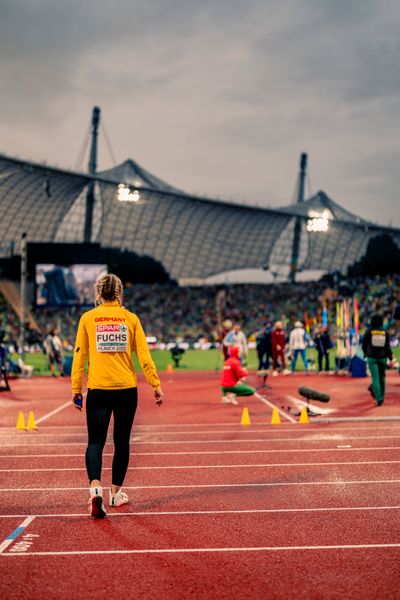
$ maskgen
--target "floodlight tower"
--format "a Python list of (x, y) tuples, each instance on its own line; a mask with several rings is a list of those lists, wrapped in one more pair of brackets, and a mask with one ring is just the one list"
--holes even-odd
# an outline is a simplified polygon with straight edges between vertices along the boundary
[(26, 310), (26, 301), (27, 279), (27, 233), (23, 232), (21, 238), (21, 243), (20, 250), (21, 256), (20, 279), (21, 310), (20, 315), (20, 333), (19, 340), (20, 348), (23, 355), (24, 352), (25, 341), (26, 333), (26, 319), (27, 315)]
[[(291, 263), (290, 268), (289, 279), (290, 283), (295, 283), (299, 254), (301, 235), (301, 231), (302, 219), (298, 216), (296, 216), (295, 221), (293, 241)], [(304, 202), (304, 195), (307, 161), (308, 157), (306, 153), (302, 153), (300, 159), (300, 169), (298, 181), (296, 205)]]
[[(88, 168), (89, 175), (93, 175), (96, 173), (97, 165), (97, 153), (98, 131), (100, 120), (100, 107), (94, 107), (92, 112), (91, 135), (91, 145)], [(93, 180), (89, 182), (86, 198), (86, 207), (84, 231), (84, 242), (91, 243), (93, 212), (95, 198), (94, 197), (94, 189), (95, 183)]]

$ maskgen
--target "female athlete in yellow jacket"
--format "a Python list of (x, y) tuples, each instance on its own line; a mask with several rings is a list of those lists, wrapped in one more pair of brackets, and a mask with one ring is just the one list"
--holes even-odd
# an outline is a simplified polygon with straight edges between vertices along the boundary
[(101, 480), (102, 454), (106, 440), (111, 413), (114, 417), (114, 454), (112, 466), (112, 483), (109, 496), (109, 506), (118, 506), (128, 502), (128, 496), (121, 489), (128, 467), (130, 450), (129, 443), (133, 422), (137, 406), (137, 379), (132, 360), (132, 351), (136, 353), (147, 381), (153, 387), (156, 404), (161, 405), (163, 401), (163, 394), (160, 385), (160, 381), (148, 348), (144, 332), (138, 317), (122, 307), (122, 285), (120, 279), (110, 273), (96, 282), (97, 307), (83, 314), (80, 320), (76, 340), (72, 369), (72, 380), (73, 402), (76, 408), (82, 409), (82, 391), (83, 377), (87, 359), (89, 359), (86, 406), (88, 433), (88, 444), (85, 457), (90, 486), (89, 508), (92, 516), (98, 518), (106, 517)]

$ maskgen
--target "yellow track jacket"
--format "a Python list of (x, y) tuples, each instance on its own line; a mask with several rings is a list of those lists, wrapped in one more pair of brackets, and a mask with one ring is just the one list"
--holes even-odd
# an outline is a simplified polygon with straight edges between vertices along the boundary
[(79, 322), (72, 367), (72, 393), (81, 393), (86, 360), (89, 356), (88, 379), (87, 385), (88, 389), (123, 389), (137, 386), (137, 379), (132, 360), (132, 350), (136, 353), (139, 361), (148, 383), (155, 389), (160, 388), (160, 381), (153, 361), (150, 354), (144, 332), (139, 319), (136, 315), (121, 307), (118, 302), (114, 301), (103, 304), (83, 314)]

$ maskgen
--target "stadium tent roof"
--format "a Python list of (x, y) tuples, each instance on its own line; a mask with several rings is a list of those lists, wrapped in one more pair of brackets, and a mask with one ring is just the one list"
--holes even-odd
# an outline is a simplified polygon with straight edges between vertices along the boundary
[[(106, 247), (130, 250), (140, 255), (148, 255), (161, 262), (171, 277), (183, 283), (200, 282), (213, 275), (239, 269), (262, 268), (272, 264), (290, 265), (295, 215), (302, 219), (302, 247), (299, 266), (304, 270), (346, 271), (347, 267), (364, 254), (369, 239), (379, 233), (390, 232), (400, 246), (400, 230), (380, 227), (352, 215), (331, 200), (322, 192), (302, 204), (275, 210), (245, 206), (194, 196), (178, 191), (130, 161), (92, 177), (0, 155), (0, 203), (2, 218), (0, 222), (0, 256), (9, 256), (12, 246), (17, 253), (21, 233), (27, 232), (28, 241), (83, 243), (87, 185), (95, 180), (95, 201), (91, 241)], [(317, 212), (323, 207), (328, 207), (332, 215), (327, 232), (307, 232), (306, 227), (310, 207)], [(140, 191), (140, 202), (118, 202), (117, 182), (133, 186)]]
[(326, 210), (329, 211), (331, 219), (338, 220), (345, 223), (351, 223), (355, 225), (360, 225), (369, 226), (374, 225), (369, 221), (365, 220), (353, 214), (342, 207), (326, 195), (323, 191), (320, 191), (312, 197), (302, 203), (288, 206), (281, 209), (282, 211), (287, 212), (293, 215), (298, 215), (308, 219), (313, 211), (314, 212), (321, 214)]
[(182, 193), (181, 191), (166, 183), (143, 168), (137, 163), (131, 159), (128, 160), (113, 168), (99, 172), (98, 175), (103, 178), (118, 183), (124, 182), (122, 183), (130, 184), (136, 187), (148, 187), (162, 191)]
[(64, 216), (73, 205), (77, 197), (88, 182), (88, 178), (82, 175), (74, 174), (25, 161), (5, 157), (0, 155), (0, 208), (1, 212), (0, 231), (0, 257), (9, 254), (10, 246), (14, 245), (17, 253), (19, 241), (23, 232), (27, 232), (29, 241), (50, 242), (55, 240), (60, 223)]

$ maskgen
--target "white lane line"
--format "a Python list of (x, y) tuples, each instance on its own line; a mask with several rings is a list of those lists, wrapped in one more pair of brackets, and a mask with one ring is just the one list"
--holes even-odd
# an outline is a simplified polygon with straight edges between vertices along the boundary
[[(249, 429), (242, 429), (241, 425), (240, 428), (225, 430), (210, 430), (170, 432), (172, 431), (158, 432), (133, 432), (133, 435), (139, 437), (144, 440), (153, 437), (183, 436), (212, 435), (220, 434), (224, 435), (231, 434), (245, 434), (245, 435), (257, 433), (275, 434), (279, 432), (270, 428), (260, 429), (251, 428)], [(42, 438), (46, 437), (65, 438), (71, 437), (76, 438), (87, 438), (87, 432), (78, 433), (40, 432), (40, 437)], [(22, 433), (15, 431), (13, 433), (0, 435), (0, 439), (14, 439)], [(285, 433), (291, 431), (298, 431), (298, 429), (292, 430), (285, 428)], [(112, 435), (108, 435), (108, 440), (112, 440)], [(354, 431), (354, 428), (349, 430)]]
[(260, 397), (259, 400), (271, 408), (274, 409), (276, 408), (281, 416), (289, 421), (293, 423), (297, 423), (296, 419), (284, 411), (280, 409), (274, 404), (263, 397)]
[(217, 553), (240, 552), (273, 552), (282, 551), (345, 550), (381, 549), (386, 548), (400, 548), (400, 543), (385, 543), (381, 544), (355, 544), (319, 545), (289, 546), (238, 547), (194, 548), (169, 548), (151, 549), (107, 550), (49, 551), (21, 553), (3, 553), (2, 556), (49, 556), (74, 555), (92, 555), (135, 554), (169, 554), (202, 553)]
[(392, 421), (400, 421), (400, 416), (382, 416), (360, 417), (354, 417), (356, 416), (348, 417), (322, 417), (317, 421), (322, 424), (333, 424), (345, 422), (355, 422), (358, 424), (361, 422), (375, 422), (373, 423)]
[(7, 547), (12, 544), (15, 540), (26, 528), (35, 518), (36, 515), (26, 517), (24, 521), (12, 532), (9, 535), (0, 545), (0, 554), (2, 554)]
[[(335, 441), (343, 442), (349, 440), (369, 440), (378, 439), (383, 440), (400, 438), (400, 435), (395, 435), (349, 436), (329, 434), (322, 432), (318, 434), (307, 434), (301, 437), (295, 438), (268, 438), (270, 437), (252, 439), (200, 440), (144, 441), (133, 438), (129, 442), (139, 445), (166, 445), (199, 444), (220, 444), (253, 443), (302, 442), (308, 442), (312, 441), (319, 442), (330, 442)], [(76, 446), (82, 446), (85, 442), (46, 442), (44, 443), (36, 442), (36, 438), (30, 438), (31, 443), (19, 444), (12, 444), (13, 448), (19, 447)], [(0, 448), (10, 448), (9, 444), (0, 444)], [(110, 446), (110, 443), (105, 444)]]
[[(274, 430), (269, 423), (269, 427), (261, 429), (252, 427), (243, 430), (241, 426), (235, 429), (222, 429), (190, 431), (167, 431), (139, 432), (133, 429), (133, 435), (145, 440), (146, 437), (163, 436), (190, 436), (203, 435), (226, 434), (232, 434), (236, 433), (243, 434), (266, 433), (269, 435), (279, 433), (274, 425)], [(82, 437), (87, 438), (87, 431), (71, 433), (73, 432), (64, 433), (60, 432), (48, 432), (40, 431), (40, 437), (54, 437), (58, 438), (62, 436), (64, 438), (71, 437), (78, 438)], [(0, 433), (0, 440), (10, 438), (15, 439), (15, 437), (22, 434), (13, 428), (12, 432)], [(350, 428), (335, 428), (334, 432), (347, 431), (354, 432), (354, 427)], [(391, 430), (399, 431), (399, 427), (381, 427), (378, 431)], [(285, 433), (294, 432), (300, 433), (298, 427), (292, 429), (285, 426)], [(293, 422), (298, 423), (294, 418), (278, 409), (278, 411)], [(376, 427), (363, 427), (362, 431), (376, 431)], [(54, 412), (47, 415), (38, 420), (37, 423), (41, 422), (53, 414)], [(55, 412), (62, 410), (65, 406), (58, 408)], [(67, 402), (67, 407), (71, 404)], [(316, 428), (310, 427), (314, 431)]]
[[(393, 506), (373, 506), (351, 507), (332, 507), (310, 508), (262, 509), (244, 509), (236, 510), (232, 509), (185, 511), (149, 511), (121, 512), (107, 513), (107, 517), (146, 516), (191, 516), (237, 514), (252, 514), (307, 513), (341, 512), (354, 511), (373, 511), (396, 510), (400, 510), (400, 504)], [(82, 513), (56, 513), (36, 514), (34, 518), (70, 518), (83, 517), (88, 518), (88, 512)], [(0, 519), (15, 518), (25, 517), (27, 515), (0, 515)]]
[[(394, 484), (400, 484), (400, 479), (386, 480), (340, 480), (333, 481), (285, 482), (240, 483), (232, 484), (198, 484), (176, 485), (159, 485), (137, 486), (124, 486), (124, 489), (129, 490), (183, 489), (210, 489), (233, 488), (249, 488), (307, 486), (330, 486), (359, 485), (371, 484), (371, 485)], [(21, 492), (55, 492), (88, 490), (87, 486), (83, 487), (56, 487), (42, 488), (38, 487), (24, 488), (0, 488), (0, 493)]]
[(56, 409), (47, 414), (40, 418), (36, 420), (36, 424), (38, 424), (46, 420), (52, 416), (56, 414), (64, 409), (69, 406), (72, 406), (72, 403), (70, 399), (69, 401), (65, 403)]
[[(299, 453), (299, 449), (255, 449), (253, 450), (232, 450), (210, 451), (167, 452), (131, 452), (130, 457), (147, 456), (174, 456), (209, 455), (241, 454), (274, 454)], [(325, 448), (301, 448), (301, 453), (334, 452), (351, 452), (356, 451), (365, 452), (400, 450), (400, 446), (385, 446), (383, 447), (347, 447)], [(67, 454), (62, 453), (52, 454), (36, 454), (32, 453), (26, 454), (6, 454), (0, 455), (0, 458), (8, 458), (12, 459), (19, 458), (54, 458), (77, 457), (82, 458), (83, 452), (79, 453)], [(107, 453), (103, 452), (103, 456), (113, 457), (113, 453)]]
[[(229, 434), (235, 434), (270, 433), (275, 433), (277, 432), (267, 429), (238, 429), (226, 430), (204, 430), (198, 431), (162, 432), (136, 433), (136, 435), (140, 435), (141, 439), (145, 439), (148, 437), (175, 436), (185, 436), (183, 435), (192, 436), (200, 435)], [(87, 432), (79, 433), (59, 433), (61, 432), (48, 433), (40, 432), (40, 437), (54, 437), (58, 438), (62, 437), (65, 438), (69, 437), (78, 438), (82, 437), (87, 438)], [(14, 439), (16, 435), (20, 435), (18, 431), (13, 434), (8, 434), (0, 436), (0, 439), (10, 438)], [(108, 439), (111, 440), (113, 436), (109, 436)], [(285, 432), (290, 430), (285, 429)]]
[[(83, 425), (76, 426), (70, 425), (61, 426), (46, 425), (46, 431), (52, 435), (82, 435), (87, 432), (87, 428)], [(179, 426), (182, 431), (164, 431), (157, 428), (162, 426), (141, 426), (135, 424), (132, 431), (139, 434), (163, 434), (167, 435), (180, 434), (185, 427), (193, 427), (196, 425), (188, 424), (183, 424)], [(17, 434), (15, 427), (2, 427), (0, 430), (0, 439), (4, 437), (12, 437)], [(277, 428), (272, 428), (270, 422), (257, 421), (257, 428), (265, 424), (266, 428), (261, 430), (270, 433), (278, 433)], [(199, 427), (215, 427), (234, 426), (238, 423), (230, 422), (232, 423), (208, 423), (199, 425)], [(376, 425), (374, 424), (363, 426), (361, 422), (357, 429), (359, 431), (367, 431), (371, 430), (376, 431)], [(399, 424), (394, 425), (379, 426), (379, 431), (399, 429)], [(341, 431), (354, 431), (354, 426), (346, 427), (334, 427), (334, 432)], [(322, 422), (326, 424), (326, 420), (317, 419), (319, 420), (308, 423), (312, 429), (317, 429), (315, 426)], [(299, 431), (297, 425), (291, 429), (288, 423), (284, 423), (285, 428), (285, 432)], [(77, 432), (74, 434), (66, 433), (62, 433), (63, 429), (69, 432), (75, 429), (83, 429), (82, 433)], [(199, 431), (193, 431), (188, 429), (182, 433), (193, 434), (199, 433)], [(361, 417), (353, 419), (362, 419), (372, 421), (372, 417)], [(55, 431), (52, 433), (49, 431), (54, 429), (62, 431)], [(211, 431), (215, 433), (219, 431), (215, 429)], [(244, 430), (247, 431), (254, 431), (254, 429)], [(227, 430), (221, 430), (221, 432), (227, 432)]]
[[(215, 469), (268, 468), (303, 467), (338, 466), (351, 466), (358, 465), (362, 466), (369, 465), (400, 464), (400, 460), (386, 460), (384, 461), (355, 461), (333, 462), (277, 463), (260, 463), (238, 464), (193, 465), (173, 465), (161, 466), (157, 465), (151, 466), (144, 466), (128, 467), (129, 471), (179, 470)], [(16, 473), (20, 472), (24, 473), (39, 472), (52, 472), (79, 471), (86, 472), (85, 467), (64, 467), (62, 468), (37, 468), (15, 469), (0, 469), (0, 473)], [(105, 471), (111, 471), (113, 467), (101, 467)]]

